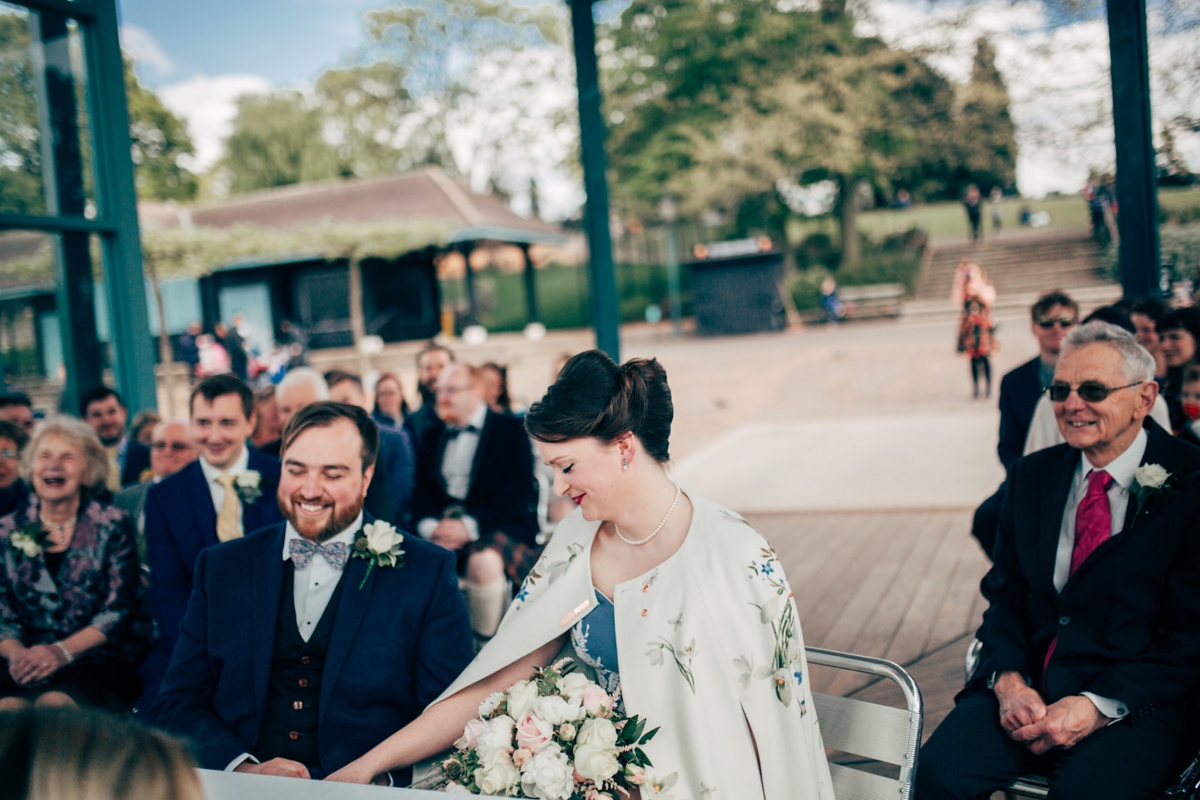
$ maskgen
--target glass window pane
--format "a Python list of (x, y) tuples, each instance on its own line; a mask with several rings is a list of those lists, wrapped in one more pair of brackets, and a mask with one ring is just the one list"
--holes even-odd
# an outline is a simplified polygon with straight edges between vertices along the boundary
[(57, 235), (30, 231), (8, 231), (0, 233), (0, 355), (3, 359), (6, 380), (23, 385), (47, 377), (57, 377), (62, 360), (62, 352), (55, 313), (53, 260), (53, 243)]
[(39, 214), (46, 211), (41, 163), (39, 127), (29, 29), (29, 12), (9, 4), (0, 3), (0, 212)]

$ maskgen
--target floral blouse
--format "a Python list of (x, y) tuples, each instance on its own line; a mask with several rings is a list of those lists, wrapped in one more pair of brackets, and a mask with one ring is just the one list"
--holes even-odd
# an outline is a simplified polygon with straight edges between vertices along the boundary
[(50, 573), (42, 546), (32, 556), (19, 544), (24, 532), (37, 525), (39, 501), (31, 494), (28, 506), (0, 518), (0, 639), (16, 638), (26, 646), (56, 642), (90, 626), (107, 636), (107, 642), (79, 656), (83, 661), (141, 661), (148, 652), (150, 643), (145, 628), (135, 625), (139, 603), (140, 571), (134, 526), (126, 511), (91, 500), (83, 500), (73, 536), (57, 575)]

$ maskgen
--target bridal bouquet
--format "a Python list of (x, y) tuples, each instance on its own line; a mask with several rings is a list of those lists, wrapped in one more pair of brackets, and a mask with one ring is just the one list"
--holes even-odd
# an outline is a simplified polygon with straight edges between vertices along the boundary
[(582, 674), (564, 672), (569, 657), (537, 671), (531, 680), (517, 682), (505, 692), (492, 693), (480, 706), (479, 717), (467, 723), (462, 737), (455, 742), (455, 752), (442, 762), (443, 791), (552, 800), (614, 800), (650, 780), (645, 769), (652, 765), (640, 747), (652, 739), (658, 729), (644, 732), (645, 722), (637, 717), (624, 718), (615, 713), (619, 690), (612, 696)]

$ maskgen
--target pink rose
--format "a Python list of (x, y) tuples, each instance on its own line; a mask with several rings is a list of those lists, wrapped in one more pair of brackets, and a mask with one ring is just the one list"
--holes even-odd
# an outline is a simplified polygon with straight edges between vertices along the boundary
[(519, 768), (521, 767), (532, 757), (533, 753), (528, 749), (521, 747), (514, 752), (512, 758), (514, 765)]
[(553, 728), (548, 722), (537, 717), (530, 712), (526, 712), (517, 723), (516, 740), (519, 747), (537, 753), (551, 741)]
[(612, 702), (610, 696), (597, 685), (591, 685), (585, 691), (582, 698), (584, 707), (588, 713), (593, 716), (600, 716), (605, 709), (611, 708)]
[(475, 748), (479, 736), (486, 727), (486, 723), (483, 719), (475, 718), (466, 723), (463, 734), (455, 743), (456, 748), (463, 750), (470, 750)]

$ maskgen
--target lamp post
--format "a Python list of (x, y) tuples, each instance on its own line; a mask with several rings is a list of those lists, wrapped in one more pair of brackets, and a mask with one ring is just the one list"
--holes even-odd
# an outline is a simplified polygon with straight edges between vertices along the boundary
[(658, 206), (658, 213), (666, 228), (666, 263), (668, 275), (668, 302), (669, 300), (673, 336), (682, 337), (682, 321), (680, 271), (678, 251), (676, 222), (678, 218), (678, 206), (675, 197), (670, 194), (665, 194), (660, 199)]

